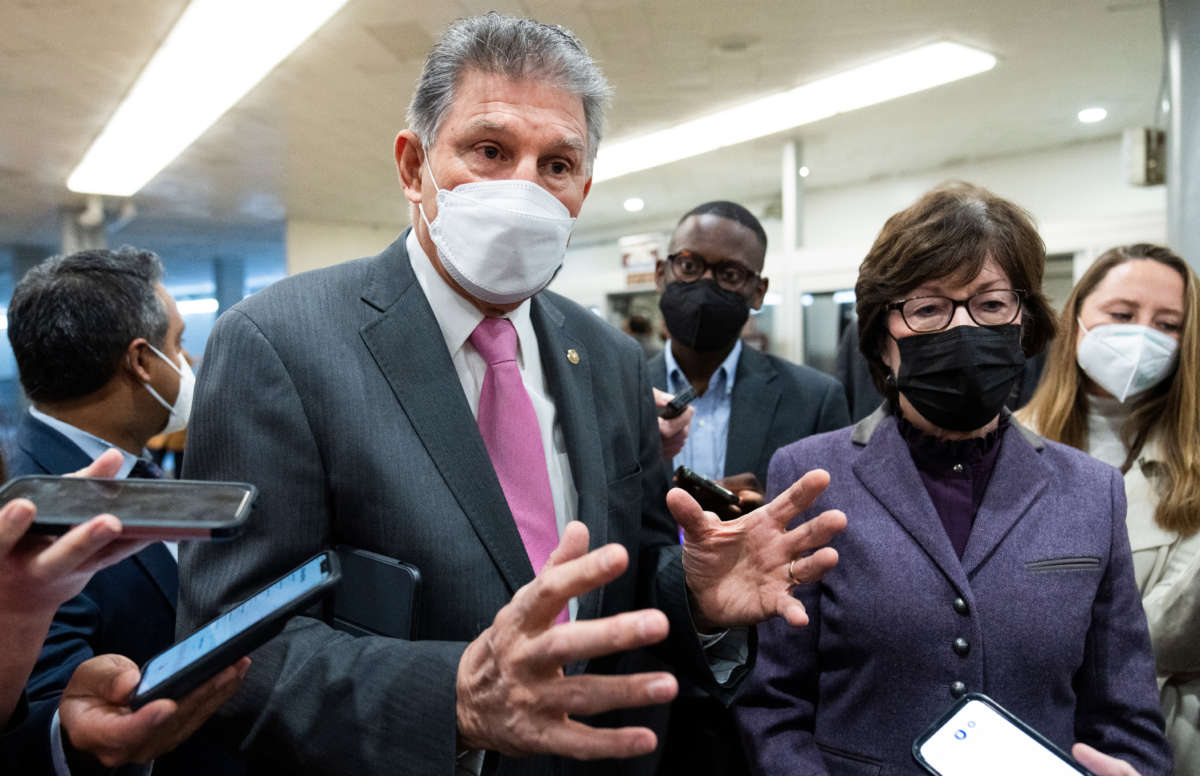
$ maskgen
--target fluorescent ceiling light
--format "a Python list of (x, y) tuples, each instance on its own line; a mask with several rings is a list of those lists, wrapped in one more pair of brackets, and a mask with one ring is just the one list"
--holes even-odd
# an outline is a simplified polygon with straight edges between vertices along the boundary
[(731, 108), (681, 123), (667, 129), (600, 147), (592, 179), (597, 182), (691, 157), (927, 89), (990, 70), (996, 63), (996, 57), (980, 50), (949, 42), (939, 42)]
[(345, 4), (346, 0), (192, 0), (66, 183), (71, 191), (126, 196), (134, 194), (194, 141), (265, 76)]
[(1106, 109), (1099, 107), (1091, 107), (1079, 111), (1077, 115), (1078, 119), (1081, 123), (1096, 123), (1104, 120), (1108, 115)]
[(198, 299), (177, 300), (177, 308), (181, 316), (216, 313), (219, 308), (219, 301), (215, 298), (198, 298)]

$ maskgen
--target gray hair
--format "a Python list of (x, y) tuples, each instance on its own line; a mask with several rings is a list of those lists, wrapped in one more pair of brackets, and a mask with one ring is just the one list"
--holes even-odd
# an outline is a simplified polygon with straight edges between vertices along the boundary
[(455, 87), (464, 72), (470, 70), (502, 75), (514, 80), (537, 77), (553, 82), (582, 99), (588, 133), (587, 165), (590, 171), (601, 137), (605, 112), (612, 90), (600, 69), (576, 36), (564, 27), (491, 12), (487, 14), (458, 20), (446, 29), (427, 57), (407, 114), (408, 123), (426, 149), (432, 148), (444, 116), (453, 102)]

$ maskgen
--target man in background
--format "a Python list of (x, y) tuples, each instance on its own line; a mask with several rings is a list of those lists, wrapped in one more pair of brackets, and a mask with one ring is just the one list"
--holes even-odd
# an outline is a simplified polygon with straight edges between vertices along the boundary
[[(154, 434), (179, 430), (188, 424), (193, 376), (181, 353), (184, 321), (162, 283), (162, 264), (155, 254), (126, 247), (118, 251), (92, 250), (50, 258), (30, 270), (17, 285), (8, 309), (8, 336), (17, 362), (21, 383), (32, 405), (19, 424), (10, 474), (65, 474), (87, 466), (114, 447), (122, 458), (111, 477), (155, 478), (162, 474), (146, 457), (145, 444)], [(33, 744), (8, 752), (21, 773), (79, 774), (132, 762), (145, 762), (175, 747), (233, 693), (248, 663), (225, 671), (182, 700), (174, 718), (130, 736), (115, 738), (111, 724), (125, 703), (104, 696), (109, 687), (128, 684), (128, 673), (174, 642), (178, 574), (174, 547), (157, 541), (139, 553), (97, 573), (78, 594), (58, 608), (27, 687), (28, 711), (14, 737)], [(155, 763), (155, 773), (226, 774), (240, 770), (231, 760), (196, 741)]]
[[(776, 449), (805, 436), (839, 428), (850, 422), (843, 391), (836, 380), (820, 372), (744, 346), (739, 336), (751, 309), (760, 310), (769, 282), (761, 276), (768, 239), (758, 219), (740, 204), (716, 200), (694, 208), (681, 219), (670, 240), (667, 259), (657, 261), (656, 276), (663, 318), (671, 338), (662, 352), (649, 360), (649, 375), (655, 387), (675, 395), (690, 386), (697, 392), (688, 439), (673, 460), (673, 467), (685, 466), (740, 495), (739, 512), (761, 505), (769, 461)], [(712, 772), (735, 776), (749, 771), (730, 712), (719, 701), (685, 682), (670, 710), (670, 722), (659, 772), (663, 774)]]

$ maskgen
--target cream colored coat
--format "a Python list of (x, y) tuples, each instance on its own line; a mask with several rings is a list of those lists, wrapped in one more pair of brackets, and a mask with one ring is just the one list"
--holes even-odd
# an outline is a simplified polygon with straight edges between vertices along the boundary
[(1167, 736), (1175, 756), (1175, 775), (1182, 776), (1200, 776), (1200, 533), (1186, 538), (1159, 527), (1153, 517), (1160, 498), (1155, 471), (1162, 463), (1161, 449), (1151, 439), (1124, 477), (1128, 505), (1127, 520), (1136, 577), (1141, 592), (1157, 662), (1162, 708), (1167, 727)]

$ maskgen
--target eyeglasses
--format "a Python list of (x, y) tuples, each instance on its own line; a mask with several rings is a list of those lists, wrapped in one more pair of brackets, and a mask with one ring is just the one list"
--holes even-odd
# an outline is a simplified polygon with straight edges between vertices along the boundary
[(1024, 291), (1001, 289), (982, 292), (961, 300), (940, 296), (927, 296), (904, 299), (888, 304), (886, 310), (899, 310), (906, 325), (914, 332), (922, 333), (939, 331), (949, 326), (959, 306), (966, 307), (969, 316), (976, 324), (984, 326), (996, 326), (1012, 323), (1020, 313)]
[(740, 291), (751, 278), (758, 279), (759, 275), (737, 262), (729, 259), (714, 261), (710, 261), (700, 254), (685, 250), (668, 255), (667, 260), (676, 278), (685, 282), (693, 282), (700, 279), (710, 267), (715, 280), (719, 286), (727, 290)]

